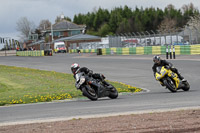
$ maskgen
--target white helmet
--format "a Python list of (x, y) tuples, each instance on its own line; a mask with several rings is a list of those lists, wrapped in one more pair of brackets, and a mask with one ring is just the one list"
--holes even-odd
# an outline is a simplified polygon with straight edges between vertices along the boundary
[(71, 65), (71, 70), (74, 75), (76, 72), (80, 67), (78, 63), (75, 63)]
[(155, 55), (153, 58), (153, 62), (159, 64), (161, 60), (161, 57), (159, 55)]

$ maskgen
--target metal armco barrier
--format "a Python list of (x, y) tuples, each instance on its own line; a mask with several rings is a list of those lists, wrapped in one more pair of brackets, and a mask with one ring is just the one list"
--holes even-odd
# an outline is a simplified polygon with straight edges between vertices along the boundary
[(0, 51), (0, 56), (15, 56), (16, 54), (16, 50), (3, 50), (5, 51)]

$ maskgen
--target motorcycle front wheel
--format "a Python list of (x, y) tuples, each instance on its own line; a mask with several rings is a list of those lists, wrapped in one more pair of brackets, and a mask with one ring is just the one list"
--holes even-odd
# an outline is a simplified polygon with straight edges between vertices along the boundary
[(90, 100), (95, 101), (99, 98), (98, 97), (97, 94), (95, 90), (89, 86), (86, 86), (82, 88), (83, 95), (89, 98)]
[(111, 85), (113, 88), (111, 88), (110, 93), (108, 97), (112, 99), (116, 99), (118, 96), (118, 92), (115, 87)]
[(182, 84), (186, 85), (182, 88), (184, 91), (189, 91), (190, 87), (189, 83), (186, 81)]
[(163, 82), (168, 89), (172, 92), (177, 92), (176, 86), (175, 85), (173, 81), (171, 81), (173, 80), (169, 78), (163, 81)]

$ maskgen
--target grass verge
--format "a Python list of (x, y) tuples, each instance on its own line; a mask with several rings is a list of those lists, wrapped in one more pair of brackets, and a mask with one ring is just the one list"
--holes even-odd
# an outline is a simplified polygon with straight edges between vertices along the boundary
[[(70, 99), (79, 97), (83, 97), (81, 91), (76, 89), (74, 85), (75, 84), (75, 80), (72, 75), (72, 74), (61, 73), (53, 71), (46, 71), (34, 69), (19, 67), (8, 66), (0, 65), (0, 106), (6, 105), (9, 104), (24, 104), (28, 103), (45, 102), (56, 100)], [(142, 89), (121, 83), (108, 81), (116, 87), (119, 92), (140, 92)]]

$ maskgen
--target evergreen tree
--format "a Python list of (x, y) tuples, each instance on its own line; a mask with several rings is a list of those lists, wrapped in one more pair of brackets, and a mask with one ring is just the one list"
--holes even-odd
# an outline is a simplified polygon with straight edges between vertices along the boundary
[(99, 34), (99, 36), (104, 36), (112, 34), (110, 28), (110, 26), (106, 23), (104, 24), (100, 27), (100, 28), (98, 32)]
[(192, 2), (191, 4), (182, 6), (182, 9), (177, 9), (171, 4), (168, 5), (164, 10), (157, 8), (152, 7), (143, 9), (143, 7), (140, 8), (140, 9), (136, 6), (134, 10), (127, 6), (114, 8), (110, 12), (106, 9), (99, 8), (99, 9), (90, 13), (89, 11), (87, 14), (79, 14), (74, 16), (74, 18), (73, 22), (77, 24), (86, 24), (87, 26), (87, 32), (92, 34), (95, 35), (106, 36), (106, 34), (113, 34), (117, 33), (134, 32), (151, 31), (151, 30), (155, 31), (161, 28), (173, 28), (184, 27), (185, 24), (189, 21), (192, 16), (199, 15), (199, 10), (193, 6)]

